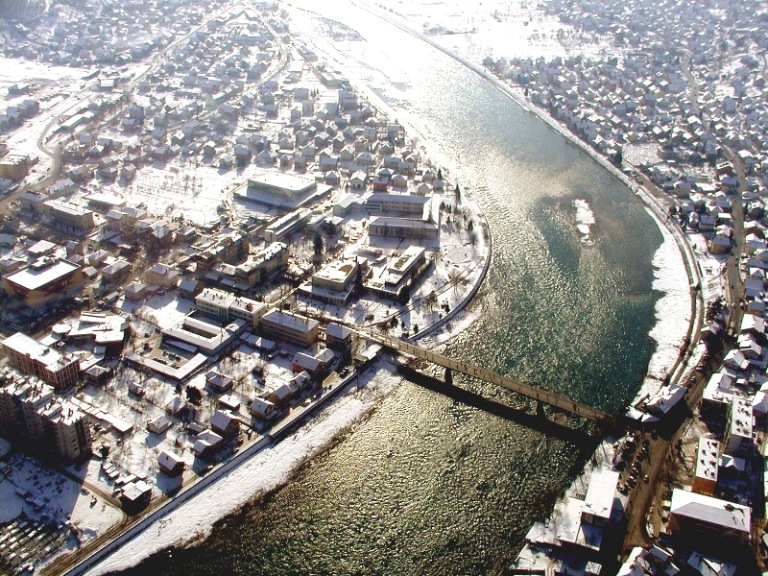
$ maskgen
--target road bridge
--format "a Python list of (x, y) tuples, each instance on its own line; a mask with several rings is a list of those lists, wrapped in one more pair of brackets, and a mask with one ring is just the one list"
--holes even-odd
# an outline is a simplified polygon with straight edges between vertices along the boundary
[(475, 366), (463, 361), (458, 361), (437, 353), (424, 349), (404, 340), (383, 335), (356, 330), (357, 335), (364, 339), (381, 345), (406, 355), (427, 360), (432, 363), (453, 371), (462, 373), (472, 377), (501, 387), (516, 393), (567, 412), (598, 422), (610, 422), (614, 420), (614, 416), (608, 413), (574, 401), (555, 393), (542, 390), (535, 387), (495, 373), (489, 370)]

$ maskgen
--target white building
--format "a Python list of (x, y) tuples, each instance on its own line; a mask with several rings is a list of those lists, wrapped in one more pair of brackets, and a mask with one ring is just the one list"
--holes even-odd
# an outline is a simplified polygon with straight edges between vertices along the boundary
[(240, 297), (224, 291), (210, 288), (206, 288), (203, 292), (196, 296), (195, 301), (196, 306), (202, 313), (225, 322), (241, 319), (249, 323), (251, 327), (255, 328), (266, 311), (266, 307), (263, 303), (244, 297)]
[(319, 324), (316, 320), (304, 318), (294, 314), (276, 309), (272, 309), (263, 316), (262, 321), (262, 328), (267, 334), (280, 339), (286, 340), (300, 346), (308, 346), (316, 341), (319, 331)]
[(77, 358), (69, 354), (63, 354), (19, 332), (3, 340), (2, 344), (11, 365), (23, 373), (37, 376), (58, 389), (64, 388), (75, 384), (79, 378), (80, 373), (79, 362)]
[(728, 542), (747, 542), (750, 536), (751, 524), (751, 511), (748, 507), (723, 500), (679, 489), (674, 489), (672, 495), (669, 523), (669, 529), (674, 534), (685, 534), (691, 537), (698, 536), (716, 541), (724, 545)]

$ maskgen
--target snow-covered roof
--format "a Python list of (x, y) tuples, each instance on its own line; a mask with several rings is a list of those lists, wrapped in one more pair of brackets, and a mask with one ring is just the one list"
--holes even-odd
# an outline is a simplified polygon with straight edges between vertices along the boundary
[(751, 511), (748, 507), (712, 497), (675, 488), (672, 495), (670, 513), (679, 517), (684, 517), (696, 521), (748, 534), (751, 528)]

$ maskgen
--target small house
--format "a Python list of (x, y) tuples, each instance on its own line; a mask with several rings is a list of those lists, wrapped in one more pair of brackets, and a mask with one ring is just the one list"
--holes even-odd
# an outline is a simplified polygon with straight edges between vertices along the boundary
[(276, 407), (274, 403), (266, 399), (256, 398), (249, 405), (249, 412), (255, 417), (261, 419), (268, 419), (274, 415)]
[(145, 481), (138, 481), (125, 485), (122, 489), (120, 498), (122, 509), (129, 514), (134, 514), (145, 508), (149, 505), (151, 499), (152, 491), (151, 487)]
[(187, 402), (183, 400), (180, 396), (174, 396), (165, 406), (165, 411), (169, 414), (173, 416), (181, 418), (182, 417), (189, 413), (190, 408)]
[(216, 452), (223, 442), (223, 437), (215, 432), (206, 429), (199, 433), (196, 437), (192, 450), (194, 455), (204, 459), (211, 460), (215, 458)]
[(206, 383), (211, 389), (217, 392), (225, 392), (231, 390), (233, 386), (233, 379), (231, 376), (225, 375), (215, 371), (211, 371), (206, 374)]
[(347, 348), (351, 344), (353, 331), (351, 328), (332, 322), (328, 324), (326, 331), (326, 343), (329, 347), (339, 349)]
[(295, 395), (295, 391), (288, 384), (284, 383), (269, 392), (267, 399), (278, 407), (286, 406)]
[(178, 476), (183, 473), (185, 466), (185, 462), (177, 455), (171, 452), (163, 451), (159, 454), (157, 459), (160, 471), (170, 477)]
[(166, 432), (172, 425), (172, 421), (163, 414), (147, 423), (147, 428), (150, 433), (157, 434), (162, 434)]
[(240, 420), (234, 415), (228, 412), (216, 410), (210, 420), (211, 429), (218, 434), (224, 437), (230, 437), (238, 434), (240, 427)]

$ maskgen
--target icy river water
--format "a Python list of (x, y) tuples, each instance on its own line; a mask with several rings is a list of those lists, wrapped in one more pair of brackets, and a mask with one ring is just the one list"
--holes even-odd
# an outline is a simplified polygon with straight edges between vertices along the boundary
[[(493, 85), (453, 59), (382, 20), (350, 6), (333, 16), (357, 30), (364, 39), (337, 44), (354, 74), (418, 131), (438, 165), (446, 166), (486, 212), (493, 238), (493, 260), (488, 276), (471, 313), (478, 319), (446, 347), (445, 353), (564, 394), (604, 410), (617, 411), (637, 394), (654, 348), (649, 333), (655, 322), (654, 257), (662, 242), (661, 233), (636, 197), (591, 159), (534, 116), (522, 110)], [(406, 382), (382, 400), (372, 412), (274, 494), (223, 522), (200, 547), (150, 559), (135, 570), (135, 574), (440, 574), (495, 574), (514, 557), (531, 522), (546, 516), (554, 499), (582, 465), (589, 454), (568, 440), (543, 433)], [(488, 397), (508, 401), (489, 387), (473, 382), (461, 384)]]

